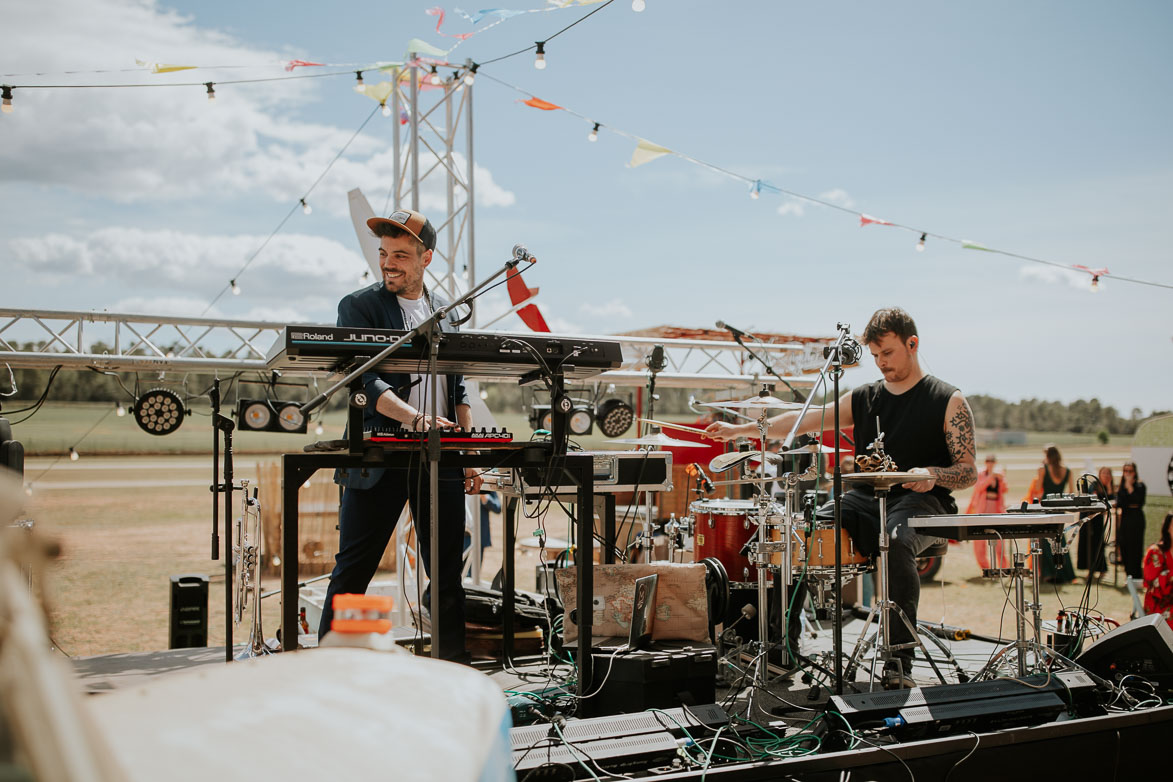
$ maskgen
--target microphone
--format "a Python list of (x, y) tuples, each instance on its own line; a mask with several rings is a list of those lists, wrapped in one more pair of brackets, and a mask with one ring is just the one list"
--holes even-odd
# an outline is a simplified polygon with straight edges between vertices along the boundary
[(732, 333), (736, 337), (748, 337), (753, 338), (752, 335), (723, 322), (725, 321), (718, 320), (715, 324), (717, 328), (727, 330)]
[(514, 245), (512, 251), (514, 260), (518, 262), (527, 261), (536, 263), (536, 258), (532, 256), (526, 247), (522, 244), (519, 243)]
[(713, 483), (698, 463), (691, 463), (696, 472), (695, 474), (701, 479), (703, 489), (707, 493), (712, 493), (715, 491), (715, 487)]

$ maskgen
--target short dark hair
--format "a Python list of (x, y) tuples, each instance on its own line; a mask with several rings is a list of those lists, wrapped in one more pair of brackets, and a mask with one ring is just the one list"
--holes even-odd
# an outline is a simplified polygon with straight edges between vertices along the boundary
[(372, 231), (376, 237), (380, 238), (385, 237), (396, 238), (402, 236), (407, 236), (414, 240), (417, 247), (417, 256), (421, 256), (426, 249), (423, 243), (415, 236), (410, 232), (392, 223), (386, 221), (377, 223), (372, 227)]
[(897, 307), (879, 309), (871, 317), (863, 333), (862, 342), (866, 345), (876, 342), (886, 334), (891, 332), (903, 342), (918, 334), (915, 323), (910, 315), (902, 309)]

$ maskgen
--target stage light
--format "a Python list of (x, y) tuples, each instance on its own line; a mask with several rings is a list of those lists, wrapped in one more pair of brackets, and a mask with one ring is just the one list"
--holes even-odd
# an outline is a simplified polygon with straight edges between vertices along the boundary
[(363, 78), (363, 73), (360, 69), (360, 71), (356, 71), (356, 90), (361, 88), (365, 85)]
[(205, 83), (207, 91), (207, 98), (209, 102), (214, 102), (216, 97), (214, 88), (212, 82)]
[(592, 142), (596, 142), (598, 138), (598, 131), (600, 127), (600, 123), (594, 123), (593, 128), (588, 135), (588, 141)]
[(545, 52), (544, 47), (545, 41), (540, 42), (536, 42), (536, 55), (534, 63), (535, 69), (541, 70), (546, 68)]
[(240, 295), (241, 291), (240, 287), (237, 283), (235, 279), (230, 280), (231, 290), (234, 295)]
[(391, 109), (385, 102), (381, 102), (381, 112), (384, 117), (390, 117), (392, 113)]
[(299, 201), (302, 207), (302, 210), (305, 215), (310, 215), (312, 212), (312, 208), (303, 197)]
[(116, 405), (116, 417), (124, 417), (126, 414), (126, 409), (122, 403), (118, 402)]
[(631, 6), (633, 11), (638, 13), (644, 11), (646, 7), (646, 3), (645, 0), (632, 0)]
[(308, 422), (298, 403), (290, 401), (270, 400), (255, 400), (245, 399), (238, 402), (236, 414), (240, 431), (265, 431), (303, 434), (308, 431)]
[(178, 430), (186, 412), (181, 398), (173, 391), (161, 388), (148, 391), (136, 400), (133, 409), (135, 420), (143, 431), (155, 435), (166, 435)]
[(595, 421), (595, 417), (593, 408), (585, 406), (579, 406), (572, 409), (568, 421), (568, 427), (571, 434), (582, 436), (591, 433)]
[(601, 432), (604, 436), (612, 438), (621, 436), (629, 430), (634, 420), (634, 408), (623, 399), (613, 398), (605, 401), (599, 406), (595, 416), (595, 420)]
[(79, 453), (75, 449), (72, 445), (69, 449), (69, 457), (71, 461), (78, 461), (80, 457)]
[(4, 113), (8, 114), (13, 113), (12, 98), (12, 88), (8, 86), (2, 86), (2, 103), (0, 103), (0, 109)]
[(927, 233), (922, 233), (916, 246), (916, 250), (919, 252), (923, 252), (925, 249), (925, 245)]
[(464, 76), (464, 83), (468, 86), (473, 86), (475, 79), (475, 75), (479, 67), (477, 63), (473, 62), (469, 66), (468, 70)]
[(544, 429), (550, 431), (552, 427), (552, 416), (549, 405), (532, 405), (530, 409), (529, 420), (532, 430)]

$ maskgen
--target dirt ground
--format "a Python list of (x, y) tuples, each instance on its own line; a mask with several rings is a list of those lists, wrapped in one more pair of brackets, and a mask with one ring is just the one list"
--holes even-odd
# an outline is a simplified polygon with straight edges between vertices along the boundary
[[(199, 572), (211, 576), (209, 603), (209, 645), (224, 643), (223, 563), (211, 561), (211, 465), (198, 457), (92, 457), (77, 463), (59, 465), (37, 485), (26, 512), (39, 531), (60, 541), (63, 555), (49, 567), (49, 598), (52, 638), (62, 651), (72, 656), (165, 649), (168, 644), (169, 576)], [(953, 544), (936, 579), (922, 588), (920, 617), (1004, 637), (1013, 635), (1014, 611), (1008, 605), (1009, 582), (983, 578), (974, 557), (972, 543)], [(1131, 607), (1122, 572), (1115, 575), (1111, 566), (1105, 581), (1090, 588), (1088, 605), (1119, 621), (1127, 621)], [(1001, 453), (1013, 495), (1024, 490), (1038, 457), (1034, 448)], [(1079, 604), (1086, 574), (1074, 585), (1042, 585), (1043, 618), (1053, 619), (1060, 607)], [(1117, 472), (1127, 450), (1090, 447), (1069, 455), (1068, 463), (1078, 469), (1086, 462), (1112, 465)], [(539, 555), (535, 549), (519, 547), (517, 557), (518, 587), (532, 589)], [(493, 518), (493, 546), (487, 552), (483, 578), (487, 582), (500, 566), (501, 517)], [(264, 600), (265, 628), (271, 637), (278, 623), (279, 597)], [(552, 517), (546, 525), (551, 536), (568, 538), (564, 523)], [(534, 521), (525, 519), (519, 524), (518, 540), (530, 539)], [(250, 477), (253, 461), (237, 463), (238, 477)], [(236, 641), (247, 637), (247, 627), (234, 630)], [(29, 472), (37, 472), (37, 460), (31, 460)], [(277, 587), (273, 578), (265, 588)]]

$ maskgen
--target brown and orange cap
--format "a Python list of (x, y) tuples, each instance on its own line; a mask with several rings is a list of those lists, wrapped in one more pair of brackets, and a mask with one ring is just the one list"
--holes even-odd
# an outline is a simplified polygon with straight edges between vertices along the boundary
[(374, 217), (367, 220), (368, 227), (373, 231), (380, 225), (391, 225), (406, 231), (420, 241), (426, 250), (435, 250), (437, 237), (435, 229), (428, 219), (418, 212), (411, 210), (401, 209), (393, 212), (386, 218)]

